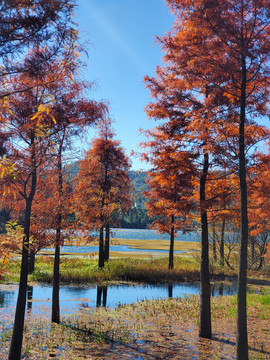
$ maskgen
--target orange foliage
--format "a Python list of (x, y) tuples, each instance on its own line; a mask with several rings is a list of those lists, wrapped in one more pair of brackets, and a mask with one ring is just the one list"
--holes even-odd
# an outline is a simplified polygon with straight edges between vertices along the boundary
[(100, 124), (100, 137), (96, 138), (92, 141), (92, 147), (87, 153), (85, 158), (80, 163), (80, 170), (78, 174), (76, 187), (74, 192), (77, 214), (80, 220), (89, 229), (93, 228), (98, 229), (103, 226), (106, 219), (112, 220), (112, 216), (118, 212), (125, 211), (131, 206), (131, 181), (128, 175), (128, 171), (130, 167), (130, 163), (118, 141), (113, 139), (114, 134), (110, 128), (110, 121), (106, 120)]
[(192, 180), (195, 175), (195, 167), (192, 163), (193, 157), (188, 151), (177, 149), (177, 144), (167, 137), (161, 127), (148, 132), (148, 136), (152, 138), (142, 146), (148, 151), (144, 155), (148, 160), (152, 167), (148, 173), (147, 182), (149, 190), (143, 193), (148, 199), (146, 205), (149, 215), (156, 218), (153, 225), (159, 232), (165, 232), (170, 233), (173, 225), (174, 231), (181, 230), (186, 230), (190, 228), (190, 213), (194, 206), (194, 201), (192, 196), (194, 191)]
[(249, 217), (251, 233), (252, 235), (256, 235), (262, 233), (270, 231), (270, 144), (268, 144), (268, 153), (258, 153), (254, 155), (254, 165), (250, 171), (249, 179), (248, 183), (249, 193)]

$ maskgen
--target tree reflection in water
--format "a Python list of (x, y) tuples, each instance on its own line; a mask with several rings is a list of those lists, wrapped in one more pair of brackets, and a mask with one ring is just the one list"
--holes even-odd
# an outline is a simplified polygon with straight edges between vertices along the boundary
[(27, 289), (27, 312), (31, 313), (32, 308), (33, 292), (33, 286), (29, 286), (28, 284)]
[(107, 301), (107, 286), (97, 286), (97, 296), (96, 307), (100, 307), (101, 305), (101, 298), (102, 300), (102, 306), (105, 307), (106, 307)]

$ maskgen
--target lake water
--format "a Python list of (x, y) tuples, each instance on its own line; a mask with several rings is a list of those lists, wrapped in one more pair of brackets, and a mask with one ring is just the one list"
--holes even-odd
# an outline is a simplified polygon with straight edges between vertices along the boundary
[[(112, 233), (112, 238), (129, 239), (135, 239), (156, 240), (170, 240), (170, 235), (168, 234), (158, 234), (155, 230), (143, 229), (122, 229), (114, 228), (116, 229), (111, 229)], [(178, 230), (176, 238), (175, 236), (175, 241), (196, 241), (196, 242), (200, 240), (199, 236), (197, 232), (183, 233), (184, 232)]]
[[(143, 240), (170, 240), (170, 234), (158, 234), (155, 230), (143, 229), (121, 229), (115, 228), (111, 230), (111, 239), (129, 239), (134, 240), (138, 239)], [(147, 249), (136, 249), (131, 246), (123, 245), (110, 245), (110, 251), (131, 252), (138, 252), (159, 253), (157, 252), (165, 253), (169, 253), (169, 247), (167, 250)], [(61, 248), (63, 252), (84, 253), (98, 252), (98, 246), (91, 245), (87, 246), (75, 246), (65, 245)], [(184, 234), (181, 230), (177, 232), (177, 237), (175, 237), (175, 241), (186, 241), (199, 242), (199, 234), (195, 232), (187, 233)], [(184, 251), (175, 251), (175, 253), (184, 253)], [(46, 251), (52, 251), (52, 249), (42, 249)]]
[[(82, 253), (97, 252), (99, 251), (99, 247), (94, 245), (84, 246), (77, 246), (65, 245), (61, 247), (61, 251), (69, 253)], [(124, 245), (110, 245), (110, 251), (129, 252), (145, 252), (149, 253), (153, 252), (156, 253), (160, 252), (161, 253), (166, 253), (170, 251), (168, 250), (148, 249), (137, 249), (130, 246)], [(41, 249), (44, 251), (52, 251), (51, 247), (46, 249)], [(183, 253), (186, 251), (181, 251), (175, 250), (174, 253)]]
[[(125, 304), (129, 304), (138, 301), (156, 299), (162, 299), (170, 297), (176, 298), (200, 294), (200, 283), (181, 283), (183, 284), (165, 285), (129, 285), (91, 286), (60, 286), (60, 302), (61, 314), (68, 314), (76, 311), (83, 307), (89, 307), (104, 306), (112, 308)], [(36, 285), (28, 287), (28, 308), (34, 314), (50, 313), (52, 294), (52, 286), (48, 285)], [(0, 319), (4, 319), (7, 312), (11, 314), (15, 312), (15, 308), (18, 292), (18, 285), (6, 285), (4, 284), (0, 286)], [(235, 294), (237, 290), (235, 282), (227, 284), (221, 283), (211, 285), (212, 296), (225, 295), (231, 295)]]

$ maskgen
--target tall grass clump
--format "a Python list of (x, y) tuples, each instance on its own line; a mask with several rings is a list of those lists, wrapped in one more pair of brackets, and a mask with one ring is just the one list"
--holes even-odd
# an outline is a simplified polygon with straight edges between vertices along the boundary
[[(139, 258), (114, 258), (107, 262), (102, 270), (99, 268), (97, 259), (81, 257), (64, 256), (61, 258), (60, 271), (60, 279), (61, 283), (70, 284), (85, 284), (90, 283), (95, 284), (107, 282), (116, 282), (123, 281), (138, 282), (154, 284), (163, 283), (190, 282), (199, 281), (199, 272), (200, 264), (199, 259), (195, 258), (180, 256), (175, 257), (173, 270), (168, 270), (168, 259), (164, 257), (160, 258), (145, 259)], [(36, 256), (35, 272), (29, 276), (29, 281), (51, 283), (53, 278), (53, 256)], [(10, 281), (18, 281), (20, 269), (20, 261), (12, 260), (8, 266), (6, 278)], [(234, 275), (225, 268), (221, 273), (219, 269), (211, 271), (213, 279), (220, 278), (220, 275), (230, 277)]]
[[(175, 270), (168, 270), (167, 259), (141, 259), (131, 258), (127, 259), (123, 258), (117, 259), (113, 259), (106, 263), (104, 268), (100, 269), (96, 260), (79, 257), (75, 258), (62, 258), (60, 268), (60, 281), (63, 283), (73, 283), (77, 284), (88, 283), (97, 283), (117, 281), (128, 281), (152, 283), (161, 283), (191, 281), (195, 281), (199, 280), (199, 265), (193, 260), (184, 258), (175, 260)], [(52, 282), (52, 259), (48, 259), (40, 257), (36, 265), (36, 269), (33, 275), (33, 280), (40, 282)]]

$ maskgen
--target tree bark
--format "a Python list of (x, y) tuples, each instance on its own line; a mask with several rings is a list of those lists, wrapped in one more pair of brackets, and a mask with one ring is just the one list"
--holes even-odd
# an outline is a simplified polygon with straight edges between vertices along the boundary
[(241, 98), (239, 129), (239, 168), (240, 190), (240, 217), (241, 221), (240, 236), (240, 256), (239, 263), (238, 284), (237, 307), (237, 337), (236, 341), (237, 349), (237, 360), (248, 360), (248, 347), (247, 324), (246, 293), (247, 271), (247, 256), (248, 234), (247, 196), (246, 171), (245, 146), (245, 119), (246, 97), (246, 63), (244, 53), (241, 57), (242, 71)]
[(211, 307), (210, 300), (211, 296), (210, 291), (210, 285), (209, 262), (209, 252), (208, 229), (208, 225), (207, 212), (205, 204), (206, 197), (205, 194), (205, 189), (209, 165), (209, 154), (205, 151), (204, 156), (203, 172), (200, 178), (200, 190), (201, 224), (201, 258), (200, 287), (200, 312), (199, 335), (201, 337), (211, 339), (212, 335), (211, 322)]
[(99, 263), (98, 261), (99, 268), (103, 268), (104, 266), (104, 240), (103, 227), (103, 223), (101, 227), (100, 226), (99, 237)]
[(169, 257), (169, 269), (173, 269), (174, 265), (174, 217), (172, 214), (171, 219), (171, 225), (170, 240)]
[(54, 261), (54, 267), (53, 282), (52, 303), (52, 319), (51, 317), (52, 322), (59, 324), (60, 320), (60, 315), (59, 296), (59, 292), (60, 272), (60, 238), (61, 232), (59, 227), (56, 232), (55, 254)]
[(106, 219), (105, 235), (105, 239), (104, 254), (104, 261), (108, 261), (109, 259), (109, 255), (110, 239), (110, 227), (108, 219)]
[(30, 249), (29, 254), (29, 265), (28, 267), (29, 271), (28, 269), (29, 274), (32, 274), (34, 272), (35, 268), (35, 251), (32, 249)]
[(27, 289), (28, 277), (29, 255), (29, 241), (30, 235), (31, 213), (31, 209), (36, 189), (37, 180), (35, 162), (34, 146), (34, 142), (32, 139), (32, 162), (33, 166), (31, 176), (31, 187), (30, 192), (28, 197), (25, 193), (25, 199), (26, 203), (24, 221), (24, 232), (22, 254), (20, 277), (19, 288), (13, 328), (13, 332), (9, 354), (9, 360), (20, 360), (21, 356), (22, 343), (23, 339), (23, 334), (25, 314), (26, 304)]
[(216, 242), (216, 233), (215, 222), (213, 222), (213, 259), (215, 263), (217, 261), (217, 257)]
[(63, 186), (62, 161), (62, 149), (63, 143), (65, 136), (65, 131), (59, 145), (57, 160), (58, 186), (58, 194), (59, 200), (58, 207), (57, 222), (56, 231), (55, 248), (54, 267), (53, 282), (52, 305), (52, 319), (51, 317), (52, 322), (59, 324), (60, 320), (60, 309), (59, 300), (60, 266), (60, 243), (61, 239), (62, 219), (62, 208)]
[(13, 331), (10, 350), (9, 355), (9, 360), (20, 360), (21, 356), (21, 352), (23, 337), (24, 320), (25, 316), (26, 300), (27, 291), (28, 271), (28, 266), (29, 244), (29, 235), (28, 237), (25, 229), (24, 234), (23, 245), (21, 266), (20, 279), (18, 296), (17, 301)]

